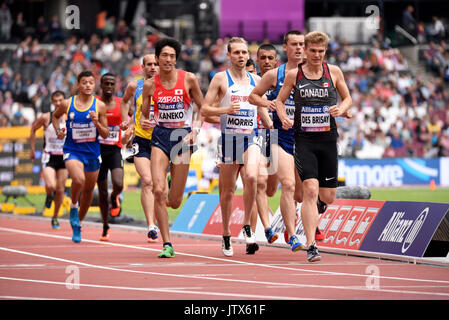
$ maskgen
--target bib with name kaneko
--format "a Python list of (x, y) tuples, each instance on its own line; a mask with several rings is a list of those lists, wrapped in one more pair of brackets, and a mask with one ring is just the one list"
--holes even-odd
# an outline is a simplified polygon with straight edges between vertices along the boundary
[(307, 132), (322, 132), (330, 130), (330, 121), (329, 106), (301, 106), (301, 127), (302, 131)]
[(174, 88), (170, 89), (164, 88), (161, 82), (160, 74), (155, 75), (155, 88), (153, 98), (155, 103), (154, 110), (155, 119), (158, 125), (168, 128), (185, 128), (191, 126), (193, 111), (191, 98), (189, 97), (185, 87), (185, 78), (186, 72), (182, 70), (178, 70), (177, 82)]

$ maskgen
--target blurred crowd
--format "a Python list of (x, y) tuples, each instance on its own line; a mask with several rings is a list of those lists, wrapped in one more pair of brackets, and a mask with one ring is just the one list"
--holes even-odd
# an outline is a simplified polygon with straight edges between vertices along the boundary
[[(426, 67), (423, 73), (412, 74), (407, 60), (403, 57), (398, 49), (390, 47), (387, 42), (374, 40), (369, 46), (353, 46), (346, 43), (344, 39), (331, 39), (327, 54), (328, 63), (340, 65), (353, 98), (352, 119), (338, 119), (340, 136), (339, 141), (342, 156), (360, 158), (405, 157), (425, 157), (449, 156), (449, 48), (440, 31), (436, 36), (433, 28), (422, 28), (417, 23), (417, 33), (421, 43), (428, 43), (428, 48), (423, 51), (421, 62)], [(60, 89), (68, 96), (76, 94), (76, 74), (85, 69), (91, 69), (98, 77), (107, 72), (113, 72), (117, 77), (116, 96), (122, 96), (127, 84), (141, 74), (141, 57), (146, 53), (153, 51), (154, 44), (160, 37), (156, 34), (146, 34), (135, 41), (124, 21), (116, 21), (115, 17), (97, 16), (98, 32), (85, 39), (64, 33), (56, 17), (48, 24), (41, 20), (39, 31), (32, 36), (19, 33), (24, 28), (16, 27), (24, 24), (20, 14), (12, 20), (8, 31), (2, 26), (1, 37), (17, 43), (16, 48), (0, 50), (0, 126), (29, 125), (42, 112), (51, 112), (50, 93)], [(185, 40), (178, 63), (180, 67), (198, 75), (201, 88), (205, 94), (212, 75), (227, 68), (227, 38), (206, 39), (201, 43), (195, 43), (190, 39)], [(211, 125), (203, 132), (201, 140), (202, 147), (213, 157), (217, 132)], [(256, 60), (258, 42), (251, 42), (249, 46), (252, 59)], [(281, 45), (277, 44), (280, 63), (286, 61)], [(2, 6), (0, 15), (6, 15)]]

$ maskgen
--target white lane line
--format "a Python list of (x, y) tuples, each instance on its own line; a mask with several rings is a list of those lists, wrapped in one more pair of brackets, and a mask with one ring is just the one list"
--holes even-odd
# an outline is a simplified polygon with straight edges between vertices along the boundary
[(0, 296), (0, 299), (18, 300), (64, 300), (66, 299), (54, 298), (48, 298), (36, 297), (32, 297), (14, 296)]
[[(91, 284), (81, 284), (80, 282), (79, 286), (82, 287), (123, 290), (134, 291), (155, 292), (180, 294), (184, 295), (189, 294), (203, 295), (225, 297), (230, 297), (234, 298), (238, 297), (242, 298), (261, 299), (266, 299), (293, 300), (300, 300), (304, 298), (294, 298), (286, 296), (256, 295), (252, 294), (232, 293), (216, 292), (199, 291), (176, 289), (148, 288), (133, 287), (119, 286), (101, 285)], [(29, 279), (6, 277), (0, 277), (0, 280), (5, 280), (36, 283), (52, 285), (61, 285), (65, 286), (68, 284), (65, 282), (60, 282), (41, 280)]]
[[(362, 273), (363, 274), (337, 272), (318, 270), (285, 267), (269, 264), (261, 264), (238, 260), (198, 255), (197, 254), (183, 253), (176, 250), (176, 255), (180, 255), (223, 262), (232, 263), (243, 265), (260, 267), (297, 272), (303, 272), (315, 274), (319, 274), (337, 276), (359, 277), (364, 278), (370, 277), (372, 279), (387, 280), (413, 281), (416, 282), (428, 282), (449, 284), (449, 280), (418, 279), (416, 278), (406, 278), (389, 276), (385, 276)], [(99, 241), (95, 240), (83, 239), (83, 242), (119, 247), (142, 250), (160, 252), (160, 249), (155, 249), (144, 247), (115, 243)], [(7, 231), (30, 235), (54, 238), (62, 239), (71, 241), (71, 237), (43, 233), (31, 232), (23, 230), (0, 227), (0, 231)]]
[[(49, 256), (1, 247), (0, 250), (21, 254), (68, 263), (74, 265), (80, 265), (86, 267), (101, 269), (106, 270), (141, 274), (181, 278), (194, 279), (238, 283), (240, 284), (245, 283), (252, 285), (260, 285), (272, 287), (297, 288), (309, 288), (330, 289), (345, 290), (368, 291), (373, 291), (373, 289), (361, 286), (342, 286), (320, 285), (314, 285), (291, 283), (261, 281), (238, 279), (221, 278), (217, 277), (189, 275), (171, 274), (155, 272), (134, 270), (116, 268), (90, 264), (82, 262)], [(387, 289), (377, 288), (375, 292), (386, 292), (404, 294), (413, 294), (437, 296), (449, 296), (449, 293), (413, 291)], [(267, 296), (263, 296), (267, 299), (273, 299), (273, 297)], [(294, 299), (305, 299), (303, 298), (291, 298)], [(234, 294), (234, 296), (241, 295), (239, 294)], [(1, 276), (0, 279), (1, 279), (6, 278)]]

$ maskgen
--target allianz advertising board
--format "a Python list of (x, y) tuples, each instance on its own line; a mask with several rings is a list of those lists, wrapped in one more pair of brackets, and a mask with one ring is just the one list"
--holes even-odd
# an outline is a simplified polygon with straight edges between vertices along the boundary
[(449, 158), (434, 158), (430, 159), (412, 158), (367, 159), (340, 159), (338, 171), (340, 177), (345, 177), (346, 185), (351, 186), (362, 185), (374, 187), (384, 187), (391, 186), (395, 187), (405, 185), (416, 185), (429, 184), (433, 179), (437, 185), (445, 186), (449, 186)]

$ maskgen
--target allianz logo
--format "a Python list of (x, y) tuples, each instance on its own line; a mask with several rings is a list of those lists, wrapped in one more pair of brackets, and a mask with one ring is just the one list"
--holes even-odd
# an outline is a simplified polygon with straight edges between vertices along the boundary
[(429, 212), (429, 206), (423, 210), (415, 220), (403, 219), (405, 212), (403, 211), (395, 211), (386, 226), (381, 233), (377, 241), (383, 242), (402, 243), (402, 247), (401, 252), (404, 253), (408, 250), (413, 243), (422, 227), (423, 226)]

